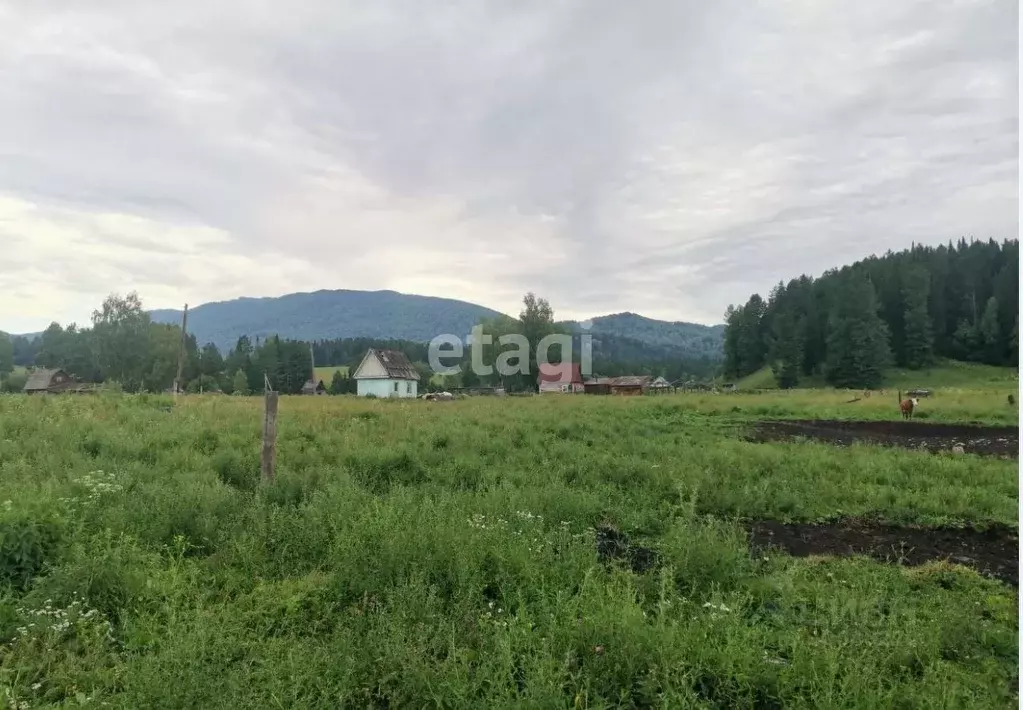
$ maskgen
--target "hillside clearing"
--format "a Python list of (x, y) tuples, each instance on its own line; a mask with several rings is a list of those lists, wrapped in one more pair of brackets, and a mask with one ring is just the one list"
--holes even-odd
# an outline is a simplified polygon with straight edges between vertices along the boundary
[[(892, 368), (885, 373), (884, 389), (906, 391), (914, 388), (980, 390), (1003, 389), (1008, 393), (1018, 390), (1018, 369), (947, 360), (942, 360), (935, 367), (919, 370)], [(737, 381), (738, 387), (743, 390), (777, 389), (773, 373), (768, 366)], [(822, 376), (811, 376), (800, 379), (800, 388), (828, 388)]]
[(322, 366), (315, 368), (315, 375), (317, 380), (321, 381), (329, 388), (334, 376), (334, 372), (341, 372), (342, 376), (348, 377), (349, 371), (348, 366)]

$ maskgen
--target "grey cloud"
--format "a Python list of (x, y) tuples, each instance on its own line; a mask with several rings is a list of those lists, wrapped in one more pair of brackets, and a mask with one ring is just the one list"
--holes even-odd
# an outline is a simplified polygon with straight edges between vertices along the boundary
[[(334, 246), (365, 266), (383, 243), (413, 248), (476, 240), (476, 257), (525, 231), (534, 234), (520, 262), (497, 273), (473, 275), (480, 294), (539, 291), (565, 312), (632, 310), (666, 317), (719, 321), (726, 305), (792, 277), (911, 242), (943, 242), (968, 233), (999, 238), (1017, 235), (1018, 143), (1018, 6), (1011, 2), (708, 3), (698, 2), (386, 2), (342, 4), (318, 0), (283, 6), (271, 2), (117, 3), (72, 10), (62, 2), (2, 4), (0, 14), (14, 38), (0, 53), (0, 194), (224, 229), (246, 248), (289, 254)], [(417, 211), (450, 200), (461, 207), (444, 217), (416, 220)], [(571, 259), (569, 268), (545, 258), (544, 240)], [(339, 265), (338, 286), (349, 276)]]

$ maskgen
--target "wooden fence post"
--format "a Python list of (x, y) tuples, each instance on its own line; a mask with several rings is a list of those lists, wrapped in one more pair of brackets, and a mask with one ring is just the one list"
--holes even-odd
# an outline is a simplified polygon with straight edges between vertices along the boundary
[(264, 484), (273, 482), (275, 475), (275, 458), (276, 424), (278, 404), (278, 392), (269, 389), (265, 390), (264, 405), (263, 440), (261, 458), (261, 479)]

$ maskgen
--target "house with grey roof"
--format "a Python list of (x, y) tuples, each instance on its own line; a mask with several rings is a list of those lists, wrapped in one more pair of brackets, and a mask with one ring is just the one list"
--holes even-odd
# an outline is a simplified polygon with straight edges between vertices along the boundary
[(30, 372), (22, 390), (28, 394), (43, 394), (60, 392), (77, 388), (78, 384), (71, 375), (62, 369), (37, 368)]
[(357, 395), (362, 396), (371, 395), (382, 398), (396, 397), (401, 398), (416, 398), (418, 394), (419, 373), (404, 352), (393, 350), (385, 350), (369, 349), (352, 377), (357, 381)]

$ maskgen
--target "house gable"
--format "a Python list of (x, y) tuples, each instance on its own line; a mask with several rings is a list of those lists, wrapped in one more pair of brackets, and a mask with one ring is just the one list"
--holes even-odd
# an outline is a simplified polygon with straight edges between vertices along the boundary
[(375, 350), (370, 349), (366, 354), (353, 376), (354, 379), (384, 378), (388, 378), (388, 372), (378, 357)]
[(370, 349), (352, 377), (356, 379), (391, 378), (389, 379), (420, 381), (420, 375), (404, 353), (400, 351), (390, 350), (378, 350)]

